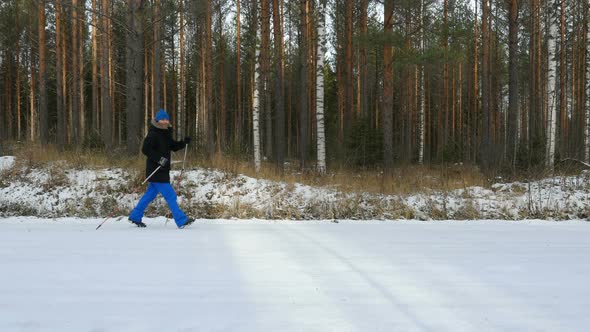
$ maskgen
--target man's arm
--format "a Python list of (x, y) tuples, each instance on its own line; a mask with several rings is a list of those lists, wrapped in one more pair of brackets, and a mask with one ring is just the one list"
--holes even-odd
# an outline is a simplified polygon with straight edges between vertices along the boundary
[(147, 156), (148, 160), (149, 160), (157, 164), (159, 161), (161, 156), (157, 152), (154, 147), (155, 143), (155, 137), (154, 137), (150, 134), (148, 134), (144, 140), (142, 147), (142, 153)]

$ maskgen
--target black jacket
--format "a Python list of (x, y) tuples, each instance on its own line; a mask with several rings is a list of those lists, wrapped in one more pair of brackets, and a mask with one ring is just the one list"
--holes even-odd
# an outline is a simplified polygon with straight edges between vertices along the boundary
[(172, 127), (165, 129), (159, 127), (153, 122), (151, 122), (146, 138), (144, 140), (142, 148), (142, 153), (147, 156), (146, 165), (146, 177), (158, 168), (159, 164), (158, 163), (161, 157), (165, 157), (168, 161), (165, 167), (162, 167), (147, 181), (152, 182), (166, 183), (170, 182), (170, 169), (171, 151), (178, 151), (185, 147), (186, 144), (182, 141), (175, 141), (172, 137)]

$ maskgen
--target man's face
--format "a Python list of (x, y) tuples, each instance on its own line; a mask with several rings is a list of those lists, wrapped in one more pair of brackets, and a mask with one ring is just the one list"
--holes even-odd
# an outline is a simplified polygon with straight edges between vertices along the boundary
[(168, 119), (162, 119), (158, 121), (158, 123), (164, 126), (169, 126), (170, 122)]

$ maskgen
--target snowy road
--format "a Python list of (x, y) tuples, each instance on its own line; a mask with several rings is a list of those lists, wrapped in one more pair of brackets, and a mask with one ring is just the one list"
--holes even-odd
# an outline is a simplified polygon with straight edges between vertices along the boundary
[(172, 223), (164, 224), (163, 219), (149, 219), (147, 229), (136, 229), (123, 222), (108, 222), (98, 231), (94, 230), (100, 219), (65, 219), (54, 221), (31, 218), (0, 219), (0, 331), (434, 331), (587, 331), (590, 323), (590, 222), (342, 222), (337, 224), (328, 222), (199, 221), (189, 229), (177, 230)]

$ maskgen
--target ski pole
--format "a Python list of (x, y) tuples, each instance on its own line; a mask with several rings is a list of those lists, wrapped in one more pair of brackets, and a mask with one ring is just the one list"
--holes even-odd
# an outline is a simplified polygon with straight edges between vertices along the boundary
[(182, 168), (179, 179), (179, 183), (181, 181), (185, 168), (185, 164), (187, 153), (188, 148), (188, 144), (186, 144), (185, 148), (183, 161), (182, 164)]
[(142, 183), (142, 185), (150, 179), (162, 166), (161, 165), (157, 167), (156, 170), (153, 171)]
[[(117, 210), (115, 210), (108, 216), (97, 226), (96, 230), (97, 230), (108, 220), (113, 217)], [(142, 183), (142, 185), (150, 179), (162, 166), (160, 164)], [(118, 220), (122, 219), (122, 217), (120, 217), (116, 220)]]
[[(98, 230), (107, 220), (111, 219), (114, 215), (114, 213), (111, 213), (111, 215), (107, 216), (97, 227), (95, 230)], [(119, 217), (114, 221), (118, 221), (122, 219), (123, 217), (121, 216)]]

